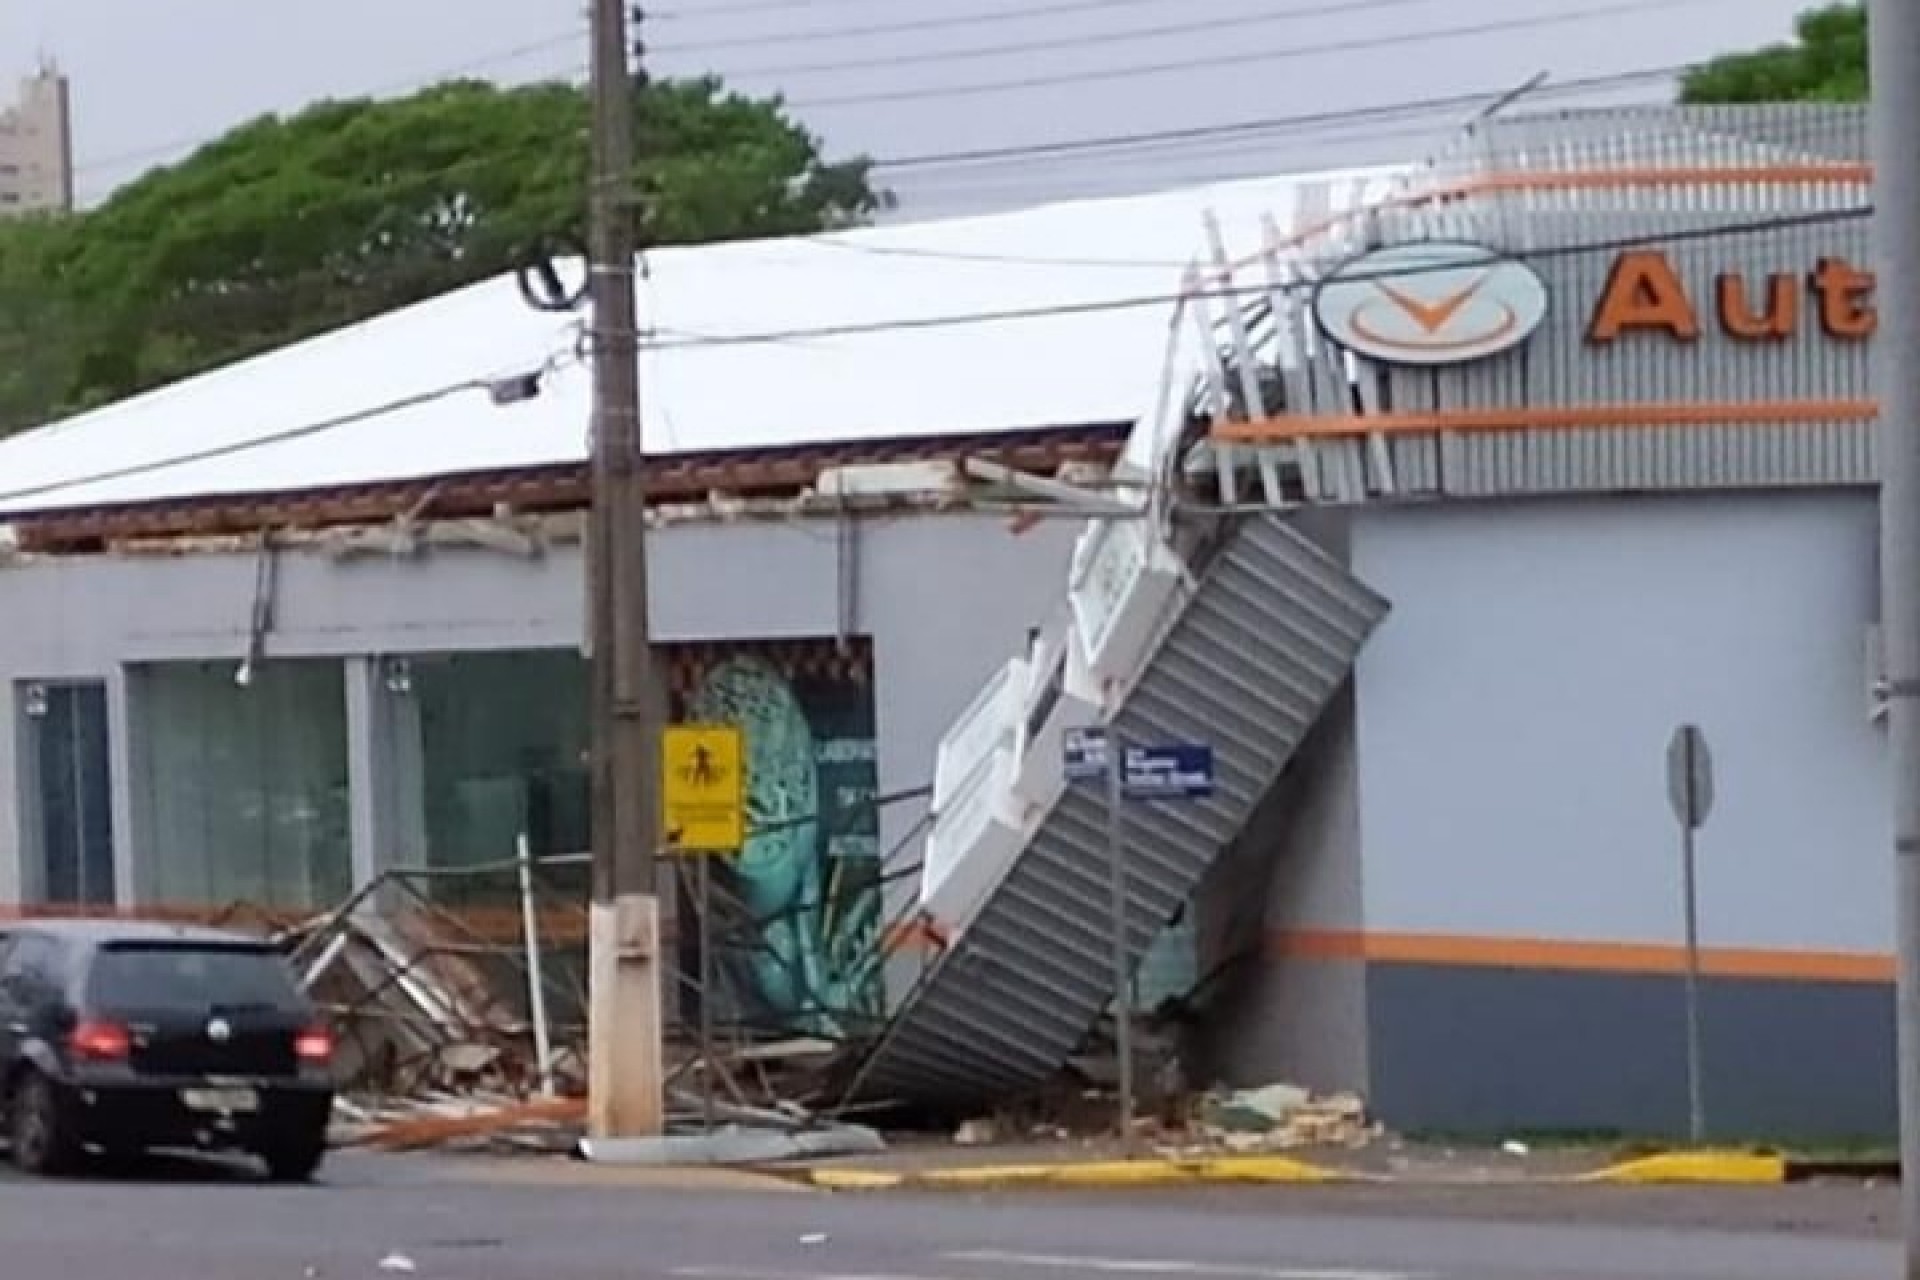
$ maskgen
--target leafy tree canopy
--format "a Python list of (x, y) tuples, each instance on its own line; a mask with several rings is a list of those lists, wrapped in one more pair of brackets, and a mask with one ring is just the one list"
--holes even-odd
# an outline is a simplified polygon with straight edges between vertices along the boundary
[(1809, 11), (1798, 19), (1796, 41), (1712, 60), (1689, 73), (1683, 80), (1681, 101), (1700, 104), (1738, 104), (1799, 101), (1830, 102), (1861, 102), (1868, 98), (1868, 58), (1866, 10), (1862, 3), (1839, 3)]
[[(155, 171), (121, 189), (98, 208), (69, 218), (0, 224), (0, 433), (104, 403), (511, 270), (545, 237), (585, 238), (588, 188), (588, 102), (579, 87), (551, 84), (507, 89), (480, 82), (455, 82), (395, 100), (325, 102), (287, 118), (266, 117), (236, 129), (177, 165)], [(646, 243), (668, 244), (804, 233), (859, 223), (887, 202), (870, 184), (868, 162), (826, 163), (818, 140), (786, 117), (778, 101), (747, 99), (704, 79), (656, 83), (635, 101), (646, 158), (635, 186)]]

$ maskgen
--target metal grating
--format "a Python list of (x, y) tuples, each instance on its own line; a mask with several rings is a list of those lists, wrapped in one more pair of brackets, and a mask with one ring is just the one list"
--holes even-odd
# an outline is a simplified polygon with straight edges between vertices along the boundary
[[(1386, 614), (1387, 603), (1279, 517), (1262, 515), (1235, 524), (1112, 724), (1128, 742), (1205, 741), (1214, 745), (1219, 788), (1209, 801), (1130, 806), (1123, 822), (1132, 873), (1127, 944), (1135, 967), (1220, 854), (1234, 840), (1349, 674), (1366, 639)], [(933, 968), (898, 1013), (864, 1065), (856, 1090), (858, 1098), (961, 1107), (1000, 1099), (1044, 1083), (1074, 1052), (1111, 1001), (1104, 802), (1099, 788), (1073, 788), (1056, 806), (967, 933)]]

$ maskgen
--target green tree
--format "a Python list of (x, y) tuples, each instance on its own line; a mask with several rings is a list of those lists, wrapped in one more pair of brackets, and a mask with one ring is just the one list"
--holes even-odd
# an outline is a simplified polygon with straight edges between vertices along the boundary
[[(290, 117), (266, 117), (238, 128), (177, 165), (148, 173), (93, 210), (58, 224), (11, 224), (0, 230), (0, 361), (21, 344), (46, 350), (0, 377), (0, 431), (109, 401), (351, 323), (513, 269), (541, 241), (582, 242), (587, 220), (589, 106), (581, 89), (560, 83), (505, 89), (481, 82), (455, 82), (396, 100), (325, 102)], [(778, 100), (747, 99), (703, 79), (657, 83), (636, 99), (636, 118), (647, 156), (635, 182), (646, 243), (669, 244), (803, 233), (858, 223), (888, 202), (870, 183), (867, 162), (826, 163), (817, 139), (786, 117)]]
[(1804, 13), (1796, 23), (1796, 41), (1711, 60), (1683, 77), (1681, 101), (1691, 104), (1739, 104), (1794, 101), (1859, 102), (1868, 98), (1867, 20), (1864, 5), (1857, 3), (1833, 4)]
[(66, 338), (79, 330), (72, 302), (53, 275), (53, 267), (62, 254), (71, 231), (70, 222), (36, 218), (0, 224), (0, 432), (43, 418), (49, 406), (61, 403), (76, 377), (77, 345)]

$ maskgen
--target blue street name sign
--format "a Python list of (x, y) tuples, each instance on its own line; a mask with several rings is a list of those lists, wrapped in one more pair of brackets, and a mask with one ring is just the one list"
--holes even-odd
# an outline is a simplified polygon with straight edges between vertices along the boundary
[(1064, 770), (1068, 782), (1081, 782), (1097, 780), (1105, 776), (1108, 768), (1108, 737), (1103, 729), (1068, 729), (1063, 742)]
[(1138, 799), (1167, 797), (1202, 798), (1212, 795), (1215, 785), (1215, 769), (1212, 747), (1204, 744), (1176, 744), (1153, 747), (1129, 748), (1124, 755), (1122, 786), (1128, 797)]

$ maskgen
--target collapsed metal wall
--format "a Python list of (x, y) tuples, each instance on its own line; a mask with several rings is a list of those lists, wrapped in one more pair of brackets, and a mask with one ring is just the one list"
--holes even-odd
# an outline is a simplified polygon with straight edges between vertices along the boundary
[[(1130, 879), (1126, 916), (1126, 963), (1135, 967), (1273, 785), (1329, 701), (1351, 674), (1353, 662), (1388, 606), (1331, 557), (1277, 516), (1260, 516), (1235, 523), (1211, 564), (1195, 565), (1199, 579), (1109, 726), (1123, 742), (1211, 742), (1217, 763), (1219, 789), (1206, 801), (1127, 806), (1121, 826)], [(1045, 818), (1032, 840), (957, 943), (933, 965), (865, 1064), (857, 1089), (858, 1098), (964, 1108), (1020, 1094), (1046, 1082), (1081, 1043), (1113, 995), (1103, 803), (1096, 789), (1070, 789)]]

